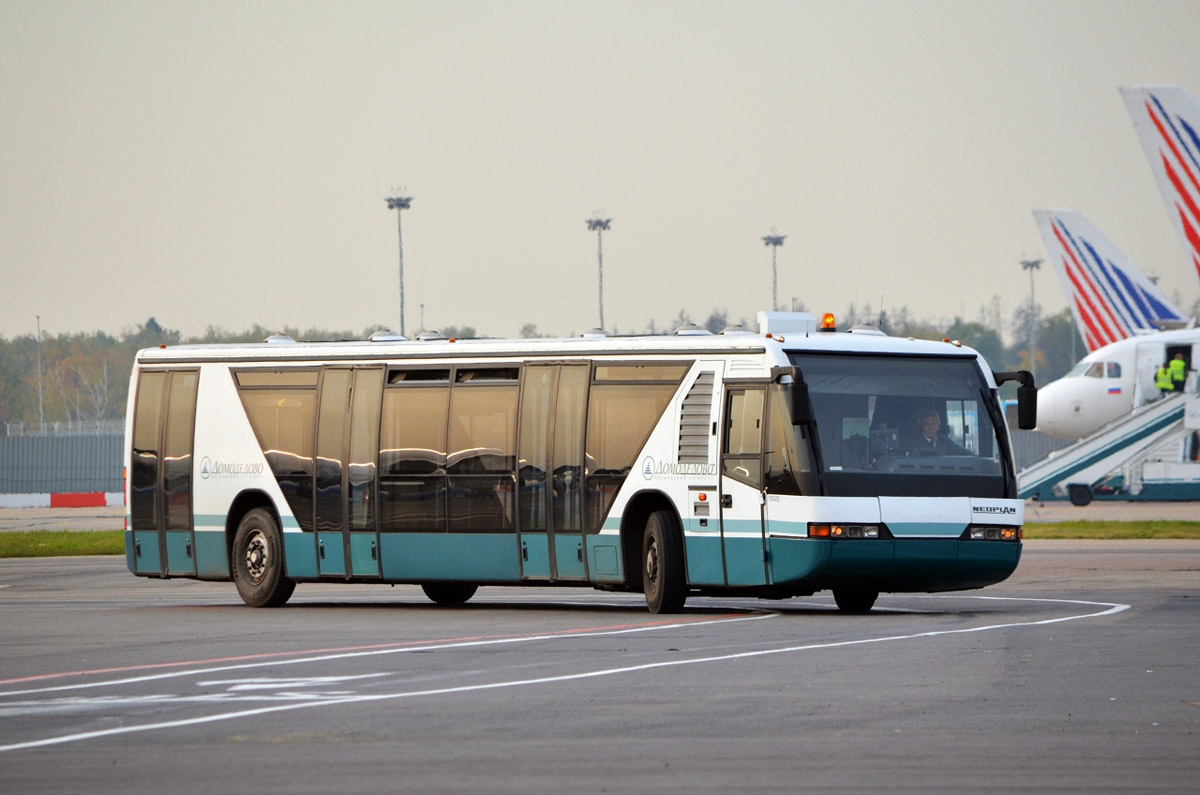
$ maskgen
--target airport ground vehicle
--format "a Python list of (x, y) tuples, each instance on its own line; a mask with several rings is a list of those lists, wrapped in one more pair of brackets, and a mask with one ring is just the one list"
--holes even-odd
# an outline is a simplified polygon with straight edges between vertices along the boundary
[[(1006, 579), (1019, 562), (1024, 504), (1018, 499), (1010, 445), (996, 397), (996, 378), (973, 350), (949, 343), (892, 339), (876, 331), (822, 332), (811, 314), (760, 313), (760, 331), (681, 332), (674, 336), (515, 340), (386, 340), (304, 344), (285, 339), (255, 345), (166, 347), (140, 351), (131, 376), (127, 460), (127, 564), (137, 575), (234, 581), (244, 601), (255, 606), (282, 605), (298, 581), (417, 582), (436, 603), (462, 603), (483, 584), (577, 585), (643, 592), (652, 612), (678, 612), (690, 593), (785, 598), (830, 589), (843, 611), (866, 612), (880, 593), (979, 588)], [(917, 417), (934, 412), (959, 453), (923, 455), (905, 450)]]

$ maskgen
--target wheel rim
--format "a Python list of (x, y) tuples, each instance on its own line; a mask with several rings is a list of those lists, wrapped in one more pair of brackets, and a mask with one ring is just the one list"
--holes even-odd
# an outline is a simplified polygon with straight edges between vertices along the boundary
[(265, 534), (260, 530), (255, 530), (249, 535), (246, 546), (244, 559), (247, 575), (256, 584), (262, 581), (267, 571), (270, 557), (270, 551)]
[(646, 566), (647, 588), (651, 593), (655, 593), (657, 589), (659, 574), (659, 564), (656, 540), (652, 536), (649, 540), (647, 547), (645, 566)]

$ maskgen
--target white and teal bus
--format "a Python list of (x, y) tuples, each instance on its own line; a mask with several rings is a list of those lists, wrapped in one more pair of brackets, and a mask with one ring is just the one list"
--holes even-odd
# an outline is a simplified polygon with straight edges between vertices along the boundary
[[(1019, 563), (1024, 502), (1018, 499), (1010, 444), (997, 399), (997, 381), (1022, 377), (1022, 408), (1035, 410), (1036, 393), (1026, 373), (993, 374), (979, 354), (955, 343), (895, 339), (869, 329), (838, 333), (807, 314), (760, 313), (758, 334), (736, 329), (715, 335), (695, 329), (667, 336), (513, 340), (375, 337), (367, 341), (304, 343), (276, 337), (261, 344), (169, 346), (139, 351), (133, 368), (127, 421), (126, 564), (135, 575), (233, 581), (244, 602), (254, 606), (282, 606), (299, 582), (418, 583), (435, 603), (463, 603), (482, 585), (572, 585), (643, 593), (651, 612), (678, 612), (690, 594), (788, 598), (830, 590), (842, 611), (867, 612), (881, 592), (932, 592), (983, 587), (1006, 579)], [(914, 445), (922, 422), (938, 434), (926, 449)]]

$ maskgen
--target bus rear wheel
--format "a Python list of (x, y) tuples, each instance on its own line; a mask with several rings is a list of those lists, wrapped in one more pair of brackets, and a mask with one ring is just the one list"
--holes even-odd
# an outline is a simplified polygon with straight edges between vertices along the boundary
[(477, 585), (466, 583), (423, 583), (421, 587), (428, 598), (439, 605), (458, 605), (467, 602), (477, 591)]
[(233, 578), (240, 596), (246, 604), (256, 607), (277, 607), (286, 603), (294, 591), (295, 582), (284, 576), (284, 565), (282, 536), (278, 526), (270, 512), (262, 508), (257, 508), (248, 512), (239, 523), (233, 543)]
[(854, 589), (834, 589), (833, 593), (836, 605), (841, 611), (852, 614), (865, 614), (871, 610), (878, 596), (878, 592)]
[(642, 549), (642, 569), (644, 593), (649, 610), (654, 614), (677, 613), (681, 611), (687, 596), (684, 568), (684, 555), (679, 523), (672, 511), (660, 510), (650, 514), (645, 527)]

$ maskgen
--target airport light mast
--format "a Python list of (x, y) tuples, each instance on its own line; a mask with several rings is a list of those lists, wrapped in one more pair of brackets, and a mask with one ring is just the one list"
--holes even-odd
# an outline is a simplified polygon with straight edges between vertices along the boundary
[(400, 325), (399, 332), (401, 336), (405, 335), (404, 269), (403, 262), (402, 230), (401, 217), (402, 211), (410, 208), (413, 197), (405, 196), (385, 197), (388, 210), (397, 210), (397, 225), (399, 248), (399, 299), (400, 303), (399, 312)]
[(777, 288), (777, 277), (776, 256), (778, 247), (783, 245), (786, 235), (780, 235), (776, 234), (776, 227), (771, 227), (771, 234), (762, 237), (765, 246), (770, 246), (772, 251), (772, 311), (778, 311)]
[(1037, 306), (1035, 301), (1034, 284), (1034, 272), (1039, 270), (1043, 259), (1025, 259), (1020, 261), (1021, 267), (1029, 272), (1030, 278), (1030, 319), (1031, 327), (1030, 350), (1030, 370), (1036, 383), (1037, 320)]
[(610, 228), (612, 218), (600, 218), (597, 211), (597, 216), (586, 221), (588, 230), (597, 232), (599, 303), (599, 328), (604, 330), (603, 291), (603, 270), (602, 247), (602, 233)]
[(42, 376), (42, 369), (41, 346), (42, 336), (40, 328), (40, 315), (35, 315), (37, 326), (37, 356), (38, 378), (39, 425), (39, 433), (44, 434), (45, 430)]

